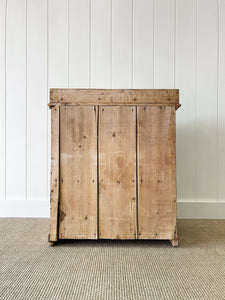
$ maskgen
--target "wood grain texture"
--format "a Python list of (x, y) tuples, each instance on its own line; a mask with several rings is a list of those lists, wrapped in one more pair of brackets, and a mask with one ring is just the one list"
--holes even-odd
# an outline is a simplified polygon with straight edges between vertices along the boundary
[(132, 239), (136, 238), (136, 107), (132, 106), (116, 106), (110, 107), (107, 106), (103, 107), (99, 107), (99, 238), (120, 239)]
[(175, 107), (137, 107), (137, 146), (138, 164), (137, 168), (138, 172), (138, 213), (139, 235), (139, 239), (176, 239), (176, 159), (175, 152), (176, 148), (175, 143)]
[(60, 103), (64, 104), (69, 103), (78, 105), (81, 104), (87, 104), (100, 105), (104, 104), (109, 105), (127, 105), (150, 104), (179, 105), (179, 90), (172, 89), (167, 90), (159, 89), (160, 90), (154, 89), (50, 89), (50, 105), (56, 103)]
[(50, 186), (51, 184), (50, 201), (50, 225), (49, 242), (53, 242), (58, 240), (58, 215), (59, 193), (59, 107), (55, 106), (57, 107), (52, 108), (51, 111), (51, 181)]
[(97, 239), (97, 121), (98, 115), (97, 108), (93, 106), (69, 106), (60, 108), (60, 198), (59, 221), (59, 239)]

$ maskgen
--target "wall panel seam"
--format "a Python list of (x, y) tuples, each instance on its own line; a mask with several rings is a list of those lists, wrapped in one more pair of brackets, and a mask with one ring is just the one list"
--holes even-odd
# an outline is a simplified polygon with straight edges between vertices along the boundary
[[(47, 102), (48, 104), (49, 92), (48, 94), (49, 86), (49, 0), (47, 0), (47, 36), (47, 56), (47, 63), (46, 61), (47, 67), (47, 75)], [(49, 119), (48, 115), (49, 115), (48, 109), (47, 107), (46, 112), (47, 118), (46, 116), (47, 124), (46, 123), (47, 131), (47, 150), (47, 179), (48, 183), (47, 192), (47, 201), (49, 197), (49, 188), (50, 184), (49, 177), (49, 169), (50, 171), (49, 164), (49, 128)]]
[(26, 0), (26, 55), (26, 59), (25, 82), (26, 87), (25, 88), (25, 98), (26, 96), (25, 103), (25, 110), (26, 110), (25, 114), (26, 118), (25, 123), (25, 139), (26, 143), (25, 150), (26, 151), (25, 156), (25, 165), (26, 163), (25, 170), (25, 196), (26, 200), (28, 199), (27, 194), (28, 196), (28, 178), (27, 173), (28, 175), (28, 164), (27, 160), (28, 148), (28, 126), (27, 128), (28, 120), (27, 122), (28, 116), (28, 111), (27, 107), (28, 103), (27, 94), (28, 87), (27, 82), (28, 82), (27, 78), (28, 64), (28, 42), (27, 32), (28, 18), (28, 0)]
[(69, 8), (70, 6), (70, 0), (67, 0), (67, 10), (68, 24), (67, 23), (68, 30), (68, 47), (67, 52), (68, 52), (67, 54), (68, 58), (67, 56), (68, 62), (67, 62), (68, 64), (68, 89), (70, 86), (70, 62), (69, 64), (70, 60), (70, 12), (69, 14), (70, 10)]
[(217, 0), (217, 183), (217, 202), (219, 199), (219, 70), (220, 52), (220, 23), (219, 4), (219, 0)]
[(177, 4), (176, 0), (174, 0), (174, 69), (173, 67), (174, 71), (174, 88), (176, 88), (176, 56), (177, 50), (176, 52), (177, 42), (176, 44), (177, 40)]
[(89, 0), (89, 88), (91, 88), (91, 8), (92, 10), (91, 0)]
[(155, 0), (153, 0), (152, 4), (153, 14), (153, 38), (152, 43), (153, 41), (153, 90), (155, 87)]
[(198, 82), (197, 78), (198, 64), (198, 2), (196, 1), (195, 11), (196, 25), (196, 46), (195, 44), (196, 52), (195, 71), (195, 159), (196, 157), (195, 166), (195, 200), (197, 200), (197, 194), (198, 196), (197, 190), (198, 180), (197, 176), (198, 170), (198, 162), (197, 158), (198, 154), (198, 144), (197, 146), (198, 136), (197, 130), (198, 128)]
[(134, 11), (134, 6), (133, 1), (135, 0), (131, 0), (131, 88), (133, 88), (134, 84), (134, 13), (133, 9)]
[(114, 0), (110, 0), (110, 87), (112, 90), (112, 1)]
[(4, 160), (5, 158), (4, 164), (4, 168), (5, 168), (4, 172), (5, 176), (4, 187), (4, 196), (6, 201), (6, 169), (7, 171), (6, 158), (7, 153), (6, 144), (7, 139), (6, 122), (7, 110), (7, 106), (6, 97), (7, 99), (6, 90), (6, 72), (7, 72), (6, 68), (7, 50), (7, 16), (8, 0), (5, 0), (5, 33), (4, 42), (5, 40), (4, 51), (5, 51), (4, 56), (5, 60), (4, 65), (4, 71), (5, 83), (4, 87), (5, 91), (4, 93), (5, 99), (4, 98), (5, 104), (4, 102), (5, 116), (5, 120), (4, 118), (5, 126), (4, 130), (5, 132), (5, 137), (4, 143), (5, 141), (4, 150)]

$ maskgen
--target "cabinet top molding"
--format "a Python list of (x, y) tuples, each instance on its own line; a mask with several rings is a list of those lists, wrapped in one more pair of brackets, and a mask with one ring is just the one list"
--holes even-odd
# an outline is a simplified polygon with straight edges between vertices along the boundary
[(162, 106), (176, 106), (177, 109), (180, 106), (179, 101), (179, 89), (59, 89), (51, 88), (50, 91), (50, 101), (49, 106), (52, 107), (56, 105), (139, 105)]

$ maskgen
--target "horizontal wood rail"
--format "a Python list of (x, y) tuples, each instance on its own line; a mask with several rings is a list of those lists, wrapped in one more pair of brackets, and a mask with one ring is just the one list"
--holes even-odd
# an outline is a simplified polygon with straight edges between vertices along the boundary
[(49, 106), (51, 107), (57, 105), (141, 105), (162, 106), (169, 105), (176, 106), (177, 109), (180, 106), (179, 101), (179, 89), (50, 89), (50, 101)]

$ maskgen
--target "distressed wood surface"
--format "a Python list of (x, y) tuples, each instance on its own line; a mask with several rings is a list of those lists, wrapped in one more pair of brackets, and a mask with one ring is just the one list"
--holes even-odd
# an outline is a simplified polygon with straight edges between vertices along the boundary
[(101, 105), (105, 104), (108, 105), (130, 105), (151, 104), (172, 105), (179, 106), (179, 90), (175, 89), (116, 89), (50, 89), (50, 105), (53, 105), (54, 103), (84, 105), (84, 104)]
[(97, 239), (97, 128), (98, 108), (91, 106), (68, 106), (66, 107), (60, 107), (60, 198), (59, 221), (59, 239)]
[[(178, 90), (104, 90), (52, 89), (51, 93), (52, 121), (52, 165), (51, 188), (51, 224), (49, 241), (54, 243), (58, 239), (165, 239), (170, 240), (173, 247), (178, 245), (176, 221), (176, 177), (175, 110), (179, 107)], [(95, 102), (95, 106), (90, 104)]]
[(116, 106), (110, 107), (109, 106), (99, 107), (99, 238), (118, 239), (132, 239), (136, 238), (136, 106), (127, 107), (123, 106), (120, 107)]
[(138, 213), (139, 235), (139, 239), (177, 239), (176, 224), (176, 158), (175, 153), (176, 149), (175, 140), (175, 107), (137, 107), (137, 131), (138, 179)]
[(51, 187), (50, 196), (50, 223), (49, 242), (54, 242), (58, 240), (58, 215), (59, 193), (59, 107), (55, 107), (51, 109), (51, 176), (50, 189)]

